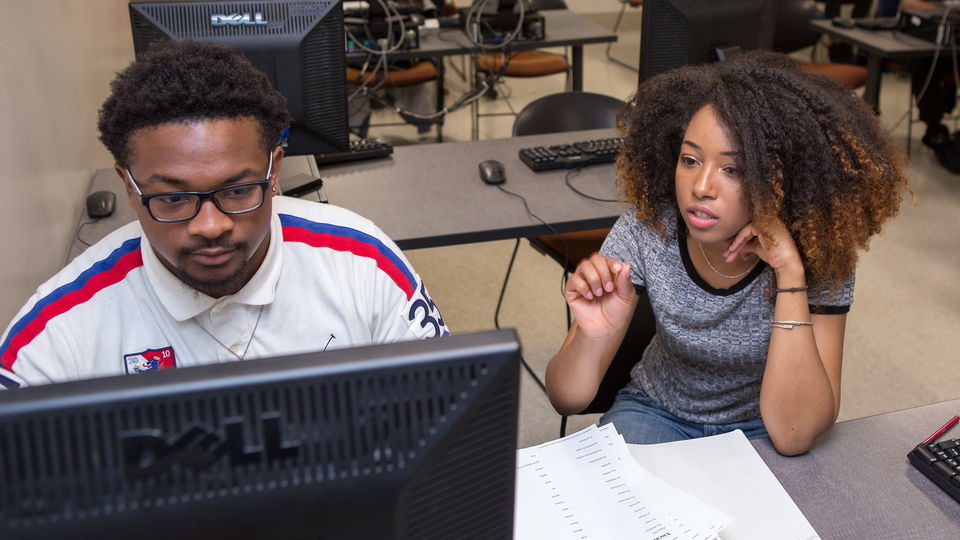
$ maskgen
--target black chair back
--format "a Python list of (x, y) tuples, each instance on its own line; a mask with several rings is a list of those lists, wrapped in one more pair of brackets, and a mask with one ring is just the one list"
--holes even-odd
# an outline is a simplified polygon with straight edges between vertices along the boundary
[(617, 113), (626, 105), (623, 101), (610, 96), (587, 92), (562, 92), (541, 97), (527, 104), (518, 114), (513, 127), (513, 135), (518, 136), (615, 127)]
[[(558, 132), (616, 127), (616, 117), (620, 110), (626, 106), (625, 102), (610, 96), (586, 92), (564, 92), (541, 97), (531, 102), (519, 112), (512, 129), (514, 136), (532, 135)], [(638, 304), (624, 340), (604, 376), (594, 399), (580, 414), (602, 413), (608, 410), (613, 403), (617, 392), (629, 382), (631, 369), (641, 359), (643, 352), (656, 332), (656, 322), (646, 291), (639, 291)], [(531, 244), (546, 252), (551, 251), (535, 238), (530, 238)], [(561, 436), (565, 435), (566, 417), (561, 419)]]

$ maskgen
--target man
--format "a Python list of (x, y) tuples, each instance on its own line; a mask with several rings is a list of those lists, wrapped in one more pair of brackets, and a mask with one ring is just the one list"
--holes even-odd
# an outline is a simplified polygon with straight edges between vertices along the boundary
[(0, 339), (0, 385), (7, 387), (149, 371), (367, 344), (446, 335), (448, 329), (418, 276), (395, 245), (369, 221), (339, 207), (276, 196), (283, 151), (275, 142), (290, 120), (283, 97), (270, 87), (266, 77), (240, 56), (222, 45), (166, 42), (155, 47), (117, 76), (99, 114), (100, 139), (115, 157), (115, 169), (139, 218), (98, 242), (37, 290)]

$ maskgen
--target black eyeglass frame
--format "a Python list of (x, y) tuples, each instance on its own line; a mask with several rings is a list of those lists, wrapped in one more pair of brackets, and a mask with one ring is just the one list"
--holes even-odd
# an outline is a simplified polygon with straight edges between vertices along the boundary
[[(251, 212), (260, 208), (266, 198), (265, 194), (271, 180), (272, 170), (273, 152), (269, 153), (268, 168), (265, 180), (228, 185), (203, 192), (169, 192), (150, 194), (143, 194), (128, 167), (123, 167), (127, 177), (140, 199), (141, 204), (146, 207), (151, 218), (158, 222), (165, 223), (172, 223), (188, 221), (197, 216), (205, 200), (211, 200), (219, 211), (228, 215), (236, 215)], [(162, 219), (155, 216), (148, 202), (153, 198), (183, 195), (197, 196), (197, 202), (194, 212), (188, 217), (173, 219)], [(219, 192), (247, 186), (259, 186), (261, 190), (261, 198), (260, 203), (249, 209), (234, 211), (225, 210), (215, 196)]]

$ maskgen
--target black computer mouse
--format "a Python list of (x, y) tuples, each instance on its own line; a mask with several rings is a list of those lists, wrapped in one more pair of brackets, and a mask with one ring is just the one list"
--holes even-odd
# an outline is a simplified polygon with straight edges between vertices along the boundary
[(494, 160), (486, 160), (479, 163), (480, 178), (484, 183), (494, 185), (506, 182), (504, 165), (500, 161)]
[(115, 193), (110, 191), (97, 191), (90, 194), (86, 200), (86, 210), (88, 215), (92, 218), (98, 219), (110, 216), (115, 209), (116, 197)]

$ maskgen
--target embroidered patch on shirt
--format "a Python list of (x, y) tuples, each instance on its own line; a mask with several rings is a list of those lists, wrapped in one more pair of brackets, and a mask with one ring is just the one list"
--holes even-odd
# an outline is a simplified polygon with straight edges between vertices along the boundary
[(149, 349), (142, 352), (125, 355), (124, 358), (126, 370), (128, 374), (132, 374), (176, 368), (176, 363), (173, 347), (166, 347), (157, 349)]

